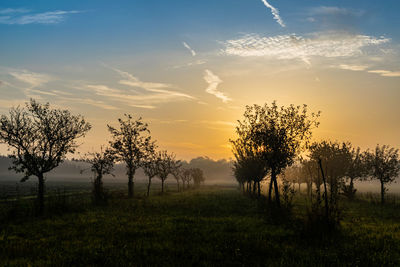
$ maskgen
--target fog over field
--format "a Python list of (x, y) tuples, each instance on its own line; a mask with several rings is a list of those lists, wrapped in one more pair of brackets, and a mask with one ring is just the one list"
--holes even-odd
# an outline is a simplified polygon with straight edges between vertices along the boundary
[[(74, 185), (86, 188), (85, 183), (89, 184), (92, 178), (92, 173), (86, 169), (89, 167), (84, 163), (68, 160), (52, 171), (47, 174), (47, 181), (50, 186), (58, 188), (69, 188)], [(215, 160), (205, 157), (199, 157), (188, 161), (183, 161), (182, 165), (186, 168), (200, 168), (204, 171), (205, 183), (209, 185), (215, 184), (224, 185), (238, 185), (233, 175), (232, 168), (232, 162), (224, 159), (220, 160)], [(0, 189), (2, 185), (14, 186), (18, 183), (20, 187), (27, 187), (32, 188), (36, 186), (37, 181), (37, 177), (31, 177), (26, 183), (20, 183), (21, 175), (7, 169), (11, 164), (11, 159), (0, 155)], [(116, 165), (114, 173), (115, 177), (108, 175), (104, 177), (105, 184), (125, 184), (127, 181), (125, 166), (121, 164)], [(356, 181), (355, 186), (358, 192), (363, 192), (380, 193), (380, 185), (378, 181), (368, 181)], [(388, 185), (388, 193), (400, 193), (400, 178), (397, 178), (395, 183)], [(139, 183), (147, 183), (147, 178), (140, 168), (135, 175), (135, 180)], [(171, 185), (177, 183), (173, 177), (169, 177), (166, 183)], [(267, 188), (267, 180), (262, 183), (263, 188)], [(301, 190), (306, 190), (306, 184), (301, 184)], [(154, 179), (155, 184), (159, 182), (158, 179)], [(81, 174), (81, 170), (87, 170)]]

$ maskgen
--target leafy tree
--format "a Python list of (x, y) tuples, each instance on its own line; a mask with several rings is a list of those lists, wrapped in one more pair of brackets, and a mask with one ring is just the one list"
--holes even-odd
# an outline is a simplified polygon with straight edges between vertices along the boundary
[(38, 210), (39, 214), (43, 214), (44, 206), (44, 201), (45, 179), (44, 174), (56, 168), (60, 163), (64, 161), (68, 153), (74, 153), (78, 145), (75, 140), (84, 136), (91, 128), (90, 124), (86, 122), (82, 116), (78, 115), (73, 115), (67, 110), (55, 109), (51, 109), (49, 103), (41, 104), (32, 99), (26, 104), (26, 108), (17, 107), (10, 109), (8, 116), (2, 115), (0, 119), (0, 142), (7, 144), (12, 148), (12, 153), (10, 157), (14, 166), (10, 167), (18, 173), (25, 173), (21, 181), (27, 181), (31, 175), (38, 177)]
[(386, 185), (391, 183), (395, 181), (395, 178), (399, 175), (400, 169), (399, 150), (389, 146), (385, 145), (381, 146), (377, 145), (374, 152), (366, 151), (366, 162), (369, 173), (373, 179), (377, 179), (381, 184), (381, 203), (384, 204), (385, 200), (385, 193), (387, 190)]
[[(274, 187), (276, 202), (279, 207), (280, 203), (277, 176), (283, 172), (286, 167), (291, 165), (302, 149), (308, 142), (311, 137), (313, 127), (317, 127), (319, 123), (317, 122), (320, 112), (309, 114), (306, 104), (303, 107), (291, 105), (287, 107), (278, 107), (275, 101), (270, 105), (266, 104), (263, 106), (255, 105), (246, 107), (243, 120), (239, 121), (239, 126), (236, 127), (236, 131), (239, 137), (244, 140), (250, 140), (251, 144), (260, 155), (271, 173), (271, 177), (270, 188)], [(271, 194), (269, 194), (269, 201), (271, 201)]]
[(182, 169), (181, 178), (182, 176), (182, 188), (185, 189), (185, 184), (186, 186), (187, 190), (188, 189), (190, 185), (190, 183), (192, 179), (192, 174), (191, 176), (192, 172), (190, 167), (189, 169)]
[(175, 161), (175, 156), (173, 153), (169, 154), (166, 150), (158, 152), (158, 156), (159, 160), (157, 168), (158, 169), (157, 173), (158, 178), (161, 180), (162, 184), (162, 193), (164, 193), (164, 184), (169, 175), (172, 174), (173, 170), (174, 169), (176, 160)]
[(193, 178), (194, 185), (195, 187), (199, 187), (201, 183), (204, 183), (205, 179), (203, 172), (200, 168), (193, 168), (191, 174)]
[(153, 153), (147, 157), (147, 159), (143, 162), (142, 167), (146, 176), (148, 177), (147, 194), (148, 197), (150, 193), (151, 182), (153, 180), (151, 179), (158, 175), (158, 167), (160, 163), (161, 160), (157, 153)]
[(256, 188), (258, 192), (258, 196), (261, 196), (260, 182), (264, 179), (268, 172), (268, 167), (258, 151), (256, 146), (251, 143), (248, 139), (242, 138), (245, 136), (241, 136), (235, 140), (231, 140), (232, 147), (232, 151), (235, 157), (236, 161), (234, 164), (234, 172), (240, 177), (249, 184), (253, 183), (253, 193), (255, 194)]
[[(107, 148), (104, 152), (102, 148), (100, 152), (92, 152), (85, 154), (81, 161), (85, 162), (90, 164), (90, 169), (93, 173), (95, 177), (93, 183), (93, 199), (95, 204), (105, 204), (107, 198), (103, 188), (103, 183), (102, 179), (104, 175), (110, 174), (114, 176), (112, 172), (114, 169), (114, 163), (115, 157), (113, 153)], [(84, 169), (80, 172), (83, 173)]]
[(119, 128), (115, 128), (109, 125), (108, 126), (109, 131), (111, 134), (113, 139), (110, 144), (118, 161), (125, 162), (128, 178), (128, 196), (133, 198), (134, 192), (134, 181), (133, 181), (136, 170), (142, 166), (143, 162), (149, 154), (151, 154), (154, 149), (154, 142), (151, 141), (150, 131), (148, 129), (148, 124), (143, 122), (141, 118), (134, 120), (132, 116), (125, 114), (125, 120), (121, 119), (118, 119), (119, 124)]
[(329, 196), (332, 207), (337, 202), (340, 188), (341, 188), (344, 181), (343, 180), (348, 173), (352, 160), (351, 147), (351, 143), (342, 143), (327, 141), (313, 143), (310, 147), (311, 152), (310, 157), (313, 160), (317, 162), (321, 159), (321, 164), (329, 186), (330, 195)]
[(361, 153), (359, 147), (351, 149), (351, 157), (349, 157), (350, 163), (349, 161), (346, 177), (349, 182), (349, 185), (343, 184), (343, 188), (342, 188), (344, 195), (346, 195), (349, 199), (353, 199), (357, 190), (354, 187), (354, 181), (357, 180), (362, 180), (367, 174), (367, 170), (365, 162), (365, 153)]
[(172, 166), (171, 173), (173, 175), (177, 182), (178, 191), (180, 191), (180, 181), (182, 178), (182, 168), (181, 170), (182, 164), (180, 160), (176, 160), (173, 164)]

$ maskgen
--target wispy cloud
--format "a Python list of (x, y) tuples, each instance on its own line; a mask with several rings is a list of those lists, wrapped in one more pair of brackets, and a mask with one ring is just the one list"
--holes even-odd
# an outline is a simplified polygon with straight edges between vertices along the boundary
[(274, 19), (275, 19), (280, 26), (285, 27), (287, 27), (286, 26), (281, 17), (280, 18), (279, 10), (277, 9), (273, 6), (266, 0), (261, 0), (264, 4), (266, 7), (270, 9)]
[(363, 71), (369, 68), (367, 67), (369, 66), (363, 65), (354, 65), (340, 64), (338, 67), (341, 69), (345, 70), (358, 71)]
[(185, 42), (182, 43), (185, 48), (187, 48), (192, 55), (192, 56), (196, 56), (196, 52)]
[(218, 76), (214, 74), (209, 70), (205, 70), (204, 79), (208, 84), (208, 87), (206, 88), (206, 92), (215, 96), (220, 99), (225, 103), (226, 103), (232, 100), (224, 94), (220, 91), (218, 91), (218, 87), (221, 82), (222, 84), (222, 81)]
[(384, 37), (377, 38), (372, 36), (337, 33), (323, 33), (314, 34), (307, 38), (294, 34), (262, 37), (256, 34), (247, 35), (238, 39), (228, 40), (223, 43), (225, 47), (223, 51), (228, 55), (234, 55), (244, 57), (272, 57), (278, 59), (300, 59), (310, 64), (309, 59), (312, 57), (323, 57), (327, 58), (350, 57), (363, 54), (363, 50), (369, 47), (383, 45), (391, 40)]
[(30, 85), (30, 88), (34, 88), (42, 85), (52, 80), (52, 78), (50, 75), (38, 73), (26, 70), (13, 70), (8, 73), (16, 79)]
[(385, 77), (400, 77), (400, 71), (396, 71), (382, 70), (370, 70), (367, 72), (371, 73), (378, 74)]
[(340, 7), (332, 6), (318, 6), (320, 7), (315, 7), (310, 10), (310, 14), (313, 15), (335, 15), (333, 16), (341, 15), (360, 16), (362, 16), (365, 12), (362, 10), (357, 10)]
[(182, 65), (178, 65), (173, 67), (175, 69), (177, 69), (185, 67), (189, 67), (193, 66), (202, 65), (208, 62), (205, 60), (195, 60), (197, 61), (187, 63)]
[(10, 14), (25, 13), (29, 12), (30, 10), (23, 8), (7, 8), (3, 9), (0, 9), (0, 15)]
[(18, 25), (35, 24), (57, 24), (65, 20), (67, 16), (73, 14), (82, 13), (82, 11), (78, 11), (72, 10), (73, 11), (58, 10), (39, 13), (30, 13), (30, 11), (25, 9), (4, 9), (0, 11), (0, 24)]

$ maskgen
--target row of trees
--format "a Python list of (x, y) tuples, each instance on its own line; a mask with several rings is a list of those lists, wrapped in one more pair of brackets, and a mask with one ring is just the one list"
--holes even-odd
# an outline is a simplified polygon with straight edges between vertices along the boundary
[[(26, 181), (31, 176), (36, 176), (38, 180), (38, 203), (39, 213), (43, 214), (44, 204), (44, 193), (45, 179), (44, 174), (52, 170), (65, 160), (68, 153), (73, 154), (78, 146), (77, 139), (85, 136), (92, 126), (80, 115), (72, 115), (68, 110), (51, 109), (49, 104), (41, 104), (32, 99), (26, 104), (26, 108), (17, 107), (11, 109), (8, 116), (2, 115), (0, 119), (0, 142), (8, 145), (11, 149), (12, 169), (25, 175), (22, 181)], [(175, 155), (166, 151), (156, 151), (156, 143), (151, 138), (147, 123), (143, 122), (141, 118), (135, 119), (130, 115), (125, 115), (125, 119), (118, 119), (119, 127), (107, 126), (111, 136), (111, 140), (108, 146), (99, 152), (86, 153), (79, 160), (90, 163), (90, 169), (95, 175), (93, 192), (96, 201), (100, 201), (104, 195), (102, 179), (104, 175), (111, 174), (115, 162), (125, 163), (128, 180), (128, 197), (134, 197), (134, 178), (136, 170), (142, 167), (149, 178), (148, 189), (149, 194), (152, 178), (157, 177), (162, 181), (162, 192), (164, 192), (164, 184), (169, 175), (173, 175), (178, 183), (178, 188), (181, 181), (183, 190), (193, 180), (195, 185), (199, 185), (204, 179), (203, 172), (199, 169), (185, 170), (181, 168), (181, 162), (175, 159)]]
[[(239, 120), (236, 128), (237, 138), (231, 141), (235, 158), (233, 171), (236, 178), (242, 188), (260, 195), (260, 182), (269, 178), (268, 199), (270, 203), (274, 191), (276, 203), (280, 207), (280, 192), (278, 188), (278, 176), (284, 180), (299, 184), (306, 183), (308, 193), (312, 198), (313, 184), (315, 188), (318, 201), (325, 197), (333, 207), (341, 192), (352, 199), (355, 193), (354, 182), (358, 180), (377, 179), (381, 185), (381, 200), (383, 204), (387, 185), (394, 181), (400, 171), (399, 150), (386, 146), (377, 146), (374, 151), (368, 151), (361, 152), (360, 148), (355, 148), (349, 142), (343, 143), (325, 141), (311, 143), (312, 129), (319, 126), (318, 119), (320, 113), (309, 113), (306, 105), (301, 106), (278, 107), (274, 101), (271, 105), (266, 104), (262, 106), (256, 105), (246, 107), (243, 120)], [(325, 192), (321, 193), (322, 185)]]
[(328, 141), (314, 142), (309, 148), (309, 153), (307, 159), (301, 159), (285, 171), (284, 178), (296, 184), (306, 183), (307, 187), (307, 193), (312, 197), (312, 189), (314, 184), (317, 193), (317, 197), (320, 197), (320, 188), (323, 183), (319, 163), (320, 159), (329, 187), (331, 201), (339, 194), (342, 194), (353, 200), (356, 190), (353, 182), (358, 181), (377, 180), (380, 184), (381, 198), (381, 202), (384, 203), (388, 184), (394, 182), (400, 171), (400, 162), (398, 149), (393, 148), (386, 145), (381, 146), (377, 145), (374, 151), (367, 150), (363, 151), (358, 147), (353, 147), (351, 143), (347, 142), (342, 143)]

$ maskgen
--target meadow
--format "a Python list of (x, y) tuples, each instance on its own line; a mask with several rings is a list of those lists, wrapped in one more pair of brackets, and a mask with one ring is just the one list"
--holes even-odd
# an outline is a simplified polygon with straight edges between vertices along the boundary
[(308, 204), (304, 195), (296, 194), (292, 212), (285, 214), (278, 214), (266, 204), (265, 198), (257, 199), (246, 197), (234, 186), (207, 186), (178, 193), (174, 187), (170, 186), (164, 195), (160, 195), (156, 186), (149, 198), (144, 197), (145, 185), (139, 185), (135, 199), (127, 199), (125, 190), (116, 188), (110, 192), (108, 206), (91, 206), (90, 194), (70, 195), (58, 194), (48, 195), (46, 215), (42, 217), (37, 217), (27, 214), (29, 199), (21, 199), (19, 205), (14, 205), (15, 214), (4, 214), (5, 207), (3, 202), (0, 229), (0, 266), (207, 266), (386, 266), (395, 266), (400, 264), (400, 207), (395, 197), (384, 206), (376, 203), (375, 196), (379, 202), (379, 197), (372, 194), (361, 194), (352, 202), (342, 199), (343, 219), (339, 228), (333, 235), (308, 227), (306, 212)]

